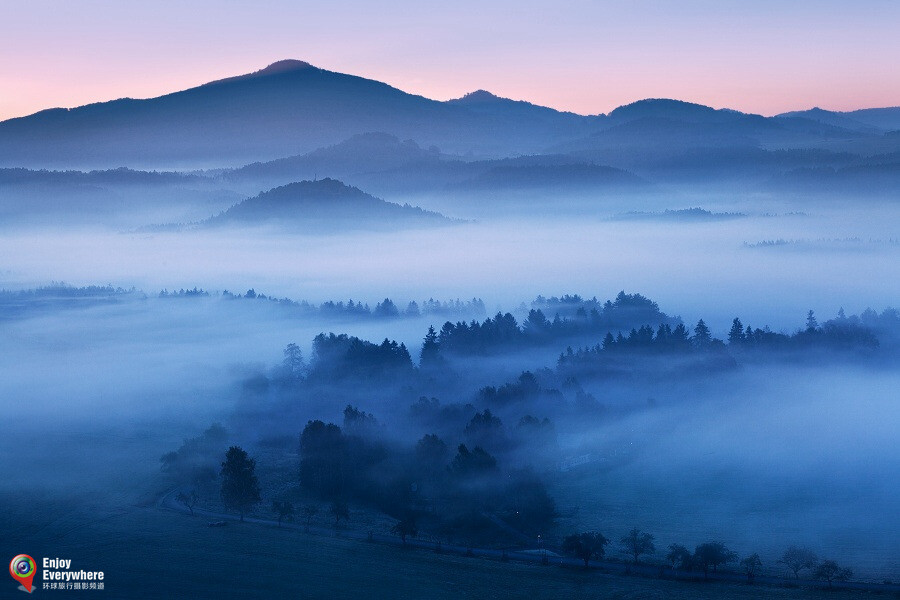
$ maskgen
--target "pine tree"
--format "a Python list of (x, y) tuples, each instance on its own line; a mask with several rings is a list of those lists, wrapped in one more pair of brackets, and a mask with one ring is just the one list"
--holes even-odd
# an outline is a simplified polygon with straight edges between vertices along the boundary
[(428, 331), (424, 339), (420, 355), (420, 366), (424, 367), (437, 365), (440, 361), (440, 345), (438, 341), (438, 336), (433, 326), (429, 326)]
[(728, 335), (729, 344), (738, 344), (744, 342), (746, 339), (743, 328), (743, 326), (739, 318), (736, 317), (733, 321), (731, 329)]
[(702, 348), (708, 346), (711, 342), (712, 338), (709, 329), (703, 320), (704, 319), (700, 319), (694, 329), (694, 335), (692, 339), (695, 346)]
[(818, 330), (818, 323), (813, 310), (809, 310), (807, 316), (806, 325), (806, 329), (809, 333)]

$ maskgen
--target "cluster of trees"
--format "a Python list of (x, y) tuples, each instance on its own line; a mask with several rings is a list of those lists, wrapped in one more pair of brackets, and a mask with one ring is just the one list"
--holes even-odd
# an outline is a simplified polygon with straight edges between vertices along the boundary
[(333, 380), (346, 378), (363, 379), (378, 379), (388, 377), (400, 378), (409, 376), (414, 372), (415, 367), (405, 344), (386, 339), (379, 345), (344, 334), (324, 333), (316, 336), (313, 341), (313, 358), (309, 375), (311, 379)]
[[(706, 578), (711, 571), (716, 573), (720, 566), (737, 563), (749, 582), (760, 573), (763, 562), (756, 552), (739, 560), (739, 555), (719, 541), (709, 541), (697, 545), (693, 552), (683, 545), (677, 544), (670, 545), (664, 559), (673, 572), (683, 572), (702, 571)], [(791, 546), (784, 553), (778, 562), (787, 567), (798, 580), (801, 571), (807, 570), (814, 579), (827, 582), (831, 587), (834, 581), (844, 581), (852, 577), (852, 570), (838, 565), (835, 561), (829, 560), (820, 561), (814, 552), (806, 548)], [(573, 534), (564, 538), (560, 549), (565, 553), (582, 560), (587, 569), (591, 560), (602, 560), (606, 555), (606, 547), (611, 541), (601, 534), (593, 531)], [(653, 555), (656, 551), (653, 535), (634, 528), (620, 539), (620, 551), (638, 565), (641, 556)]]
[[(802, 350), (811, 348), (836, 349), (870, 349), (879, 347), (879, 342), (873, 330), (865, 325), (859, 318), (849, 318), (840, 313), (838, 317), (820, 326), (812, 310), (807, 313), (806, 327), (792, 334), (775, 333), (767, 327), (763, 329), (744, 326), (739, 318), (734, 319), (726, 341), (713, 337), (703, 318), (699, 320), (690, 335), (686, 326), (680, 323), (673, 328), (667, 324), (661, 324), (655, 329), (647, 324), (633, 329), (626, 336), (620, 331), (617, 335), (607, 332), (602, 342), (592, 347), (573, 349), (569, 348), (558, 358), (558, 367), (571, 370), (590, 368), (622, 352), (685, 354), (698, 352), (718, 354), (724, 356), (728, 350), (737, 351), (758, 350)], [(887, 318), (891, 319), (896, 311), (884, 311)]]
[(209, 297), (211, 293), (201, 288), (195, 287), (191, 289), (178, 289), (180, 290), (170, 292), (166, 289), (161, 290), (158, 295), (159, 298), (181, 298), (204, 297)]
[[(434, 531), (472, 540), (498, 534), (498, 529), (533, 532), (550, 527), (555, 516), (555, 504), (538, 478), (529, 471), (503, 471), (497, 458), (481, 446), (470, 443), (458, 443), (454, 450), (437, 434), (425, 435), (411, 448), (385, 441), (374, 417), (349, 405), (345, 410), (343, 427), (317, 420), (308, 422), (300, 436), (300, 486), (323, 501), (350, 500), (371, 505), (413, 527), (423, 519), (430, 521)], [(488, 410), (475, 416), (465, 436), (470, 440), (478, 437), (477, 429), (486, 423), (488, 428), (499, 423)]]
[[(474, 355), (487, 354), (514, 346), (543, 344), (570, 337), (626, 328), (650, 322), (660, 322), (669, 327), (680, 325), (680, 319), (669, 317), (660, 311), (656, 303), (638, 294), (626, 294), (621, 291), (614, 301), (608, 301), (602, 305), (595, 299), (586, 302), (578, 296), (547, 299), (538, 297), (527, 317), (520, 325), (512, 314), (499, 312), (492, 318), (488, 318), (481, 322), (471, 321), (445, 322), (438, 333), (430, 328), (423, 345), (421, 357), (423, 365), (433, 363), (443, 351), (453, 354)], [(551, 308), (574, 307), (571, 316), (561, 317), (558, 310), (551, 321), (541, 307)]]
[(547, 314), (555, 314), (563, 318), (587, 320), (595, 331), (603, 331), (619, 328), (628, 328), (647, 323), (667, 323), (674, 326), (681, 320), (677, 318), (669, 317), (660, 310), (657, 303), (638, 293), (630, 294), (620, 291), (614, 300), (608, 300), (602, 303), (595, 297), (586, 300), (577, 294), (546, 298), (539, 295), (531, 304), (532, 309), (540, 310)]
[[(457, 315), (482, 316), (486, 313), (484, 302), (478, 298), (463, 301), (459, 299), (448, 301), (440, 301), (430, 298), (421, 303), (410, 301), (402, 308), (389, 298), (384, 299), (373, 308), (367, 303), (350, 299), (346, 301), (326, 301), (318, 305), (304, 300), (294, 300), (286, 297), (280, 298), (257, 292), (252, 288), (241, 294), (224, 290), (221, 297), (231, 300), (255, 300), (272, 302), (284, 307), (300, 311), (307, 314), (318, 314), (331, 317), (343, 316), (385, 318), (418, 317), (424, 315), (448, 316)], [(196, 289), (180, 294), (163, 290), (159, 297), (181, 297), (195, 295), (209, 295), (201, 290), (202, 294), (189, 294)]]

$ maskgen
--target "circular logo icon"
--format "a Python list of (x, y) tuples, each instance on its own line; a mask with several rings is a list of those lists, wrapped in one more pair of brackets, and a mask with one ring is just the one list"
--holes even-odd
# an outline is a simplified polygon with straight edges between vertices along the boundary
[(10, 574), (25, 587), (26, 590), (30, 592), (32, 588), (32, 580), (35, 575), (36, 570), (36, 566), (33, 558), (27, 555), (21, 554), (14, 557), (10, 563)]

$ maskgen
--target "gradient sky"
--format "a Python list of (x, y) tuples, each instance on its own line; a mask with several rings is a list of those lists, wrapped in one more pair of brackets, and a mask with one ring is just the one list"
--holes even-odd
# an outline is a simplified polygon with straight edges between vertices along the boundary
[(599, 113), (645, 97), (668, 97), (767, 114), (816, 106), (837, 110), (900, 105), (900, 2), (889, 0), (836, 1), (832, 0), (684, 0), (606, 0), (406, 2), (347, 0), (313, 3), (283, 0), (208, 0), (139, 2), (102, 0), (0, 0), (0, 120), (55, 106), (71, 106), (123, 97), (151, 97), (235, 74), (253, 71), (282, 58), (300, 58), (322, 68), (364, 76), (436, 99), (448, 99), (482, 87), (504, 96), (582, 113)]

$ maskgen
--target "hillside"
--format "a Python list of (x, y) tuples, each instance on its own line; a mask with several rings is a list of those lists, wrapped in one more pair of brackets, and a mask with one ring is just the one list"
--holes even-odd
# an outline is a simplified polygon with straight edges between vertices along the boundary
[(269, 190), (239, 203), (220, 214), (203, 222), (204, 226), (249, 226), (266, 225), (289, 229), (371, 229), (449, 225), (452, 221), (442, 215), (416, 207), (387, 202), (334, 179), (327, 178), (322, 180), (296, 182)]

